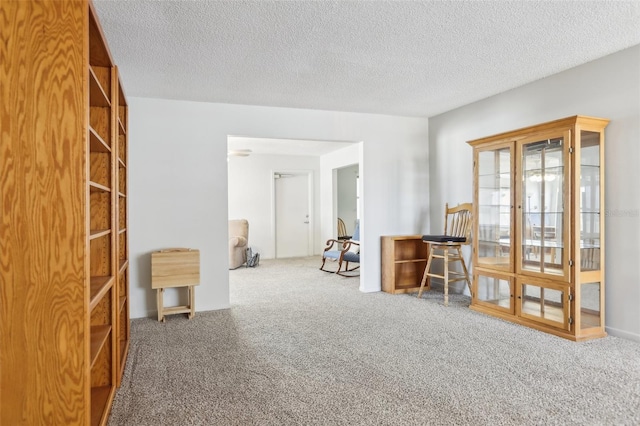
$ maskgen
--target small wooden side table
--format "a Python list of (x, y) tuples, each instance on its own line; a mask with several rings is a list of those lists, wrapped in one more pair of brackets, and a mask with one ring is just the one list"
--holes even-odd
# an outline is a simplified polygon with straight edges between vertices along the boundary
[[(194, 286), (199, 285), (200, 281), (200, 257), (199, 250), (184, 248), (172, 248), (158, 251), (152, 252), (151, 256), (152, 282), (152, 288), (157, 290), (158, 321), (164, 322), (166, 315), (182, 313), (187, 313), (190, 320), (195, 314), (195, 293)], [(187, 287), (188, 293), (188, 305), (165, 308), (163, 300), (163, 293), (165, 288), (170, 288), (173, 287)]]

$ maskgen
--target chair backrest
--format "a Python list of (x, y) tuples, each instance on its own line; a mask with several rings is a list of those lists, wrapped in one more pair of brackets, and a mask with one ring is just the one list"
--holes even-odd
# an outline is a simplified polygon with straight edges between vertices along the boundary
[(353, 236), (352, 235), (351, 240), (358, 241), (360, 241), (360, 233), (359, 220), (357, 220), (356, 223)]
[(472, 203), (464, 203), (451, 208), (450, 209), (447, 202), (445, 210), (445, 225), (444, 229), (445, 235), (459, 237), (465, 237), (466, 241), (461, 244), (470, 244), (471, 240), (472, 224), (472, 218), (471, 214), (472, 208)]
[(344, 221), (340, 218), (338, 218), (337, 221), (338, 225), (337, 226), (337, 236), (338, 238), (347, 236), (346, 226), (345, 225)]

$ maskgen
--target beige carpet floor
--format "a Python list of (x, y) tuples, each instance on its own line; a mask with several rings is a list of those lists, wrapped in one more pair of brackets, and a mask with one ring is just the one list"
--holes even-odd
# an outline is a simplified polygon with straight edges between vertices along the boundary
[(468, 297), (453, 294), (448, 308), (443, 306), (441, 292), (429, 292), (419, 301), (415, 296), (378, 293), (362, 294), (358, 289), (358, 280), (320, 272), (318, 257), (283, 261), (263, 260), (257, 268), (230, 270), (231, 309), (199, 313), (190, 321), (181, 315), (168, 317), (166, 324), (151, 318), (133, 320), (131, 347), (122, 386), (116, 394), (109, 425), (640, 425), (640, 343), (613, 337), (576, 343), (470, 311)]

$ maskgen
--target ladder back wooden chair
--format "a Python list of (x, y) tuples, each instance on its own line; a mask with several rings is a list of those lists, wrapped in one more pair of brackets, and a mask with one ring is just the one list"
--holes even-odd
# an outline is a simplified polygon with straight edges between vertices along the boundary
[(352, 238), (352, 236), (348, 235), (347, 234), (346, 226), (344, 222), (341, 218), (337, 218), (337, 239), (340, 240), (348, 240)]
[[(429, 255), (418, 295), (419, 299), (425, 287), (430, 291), (430, 282), (429, 277), (443, 278), (444, 288), (444, 305), (448, 307), (448, 283), (465, 280), (471, 293), (471, 286), (466, 265), (461, 250), (462, 245), (469, 245), (471, 241), (472, 219), (471, 215), (472, 203), (464, 203), (449, 209), (448, 202), (445, 207), (444, 235), (423, 235), (423, 242), (430, 245)], [(443, 259), (443, 275), (432, 272), (433, 259)], [(449, 265), (454, 262), (460, 262), (463, 272), (450, 270)]]

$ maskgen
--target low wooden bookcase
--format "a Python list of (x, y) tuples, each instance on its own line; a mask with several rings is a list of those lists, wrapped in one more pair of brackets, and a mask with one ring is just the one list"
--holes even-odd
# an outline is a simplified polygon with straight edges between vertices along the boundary
[(422, 241), (422, 235), (403, 235), (399, 236), (381, 236), (381, 245), (382, 283), (382, 291), (394, 294), (418, 292), (420, 286), (421, 280), (423, 276), (427, 261), (429, 245)]

